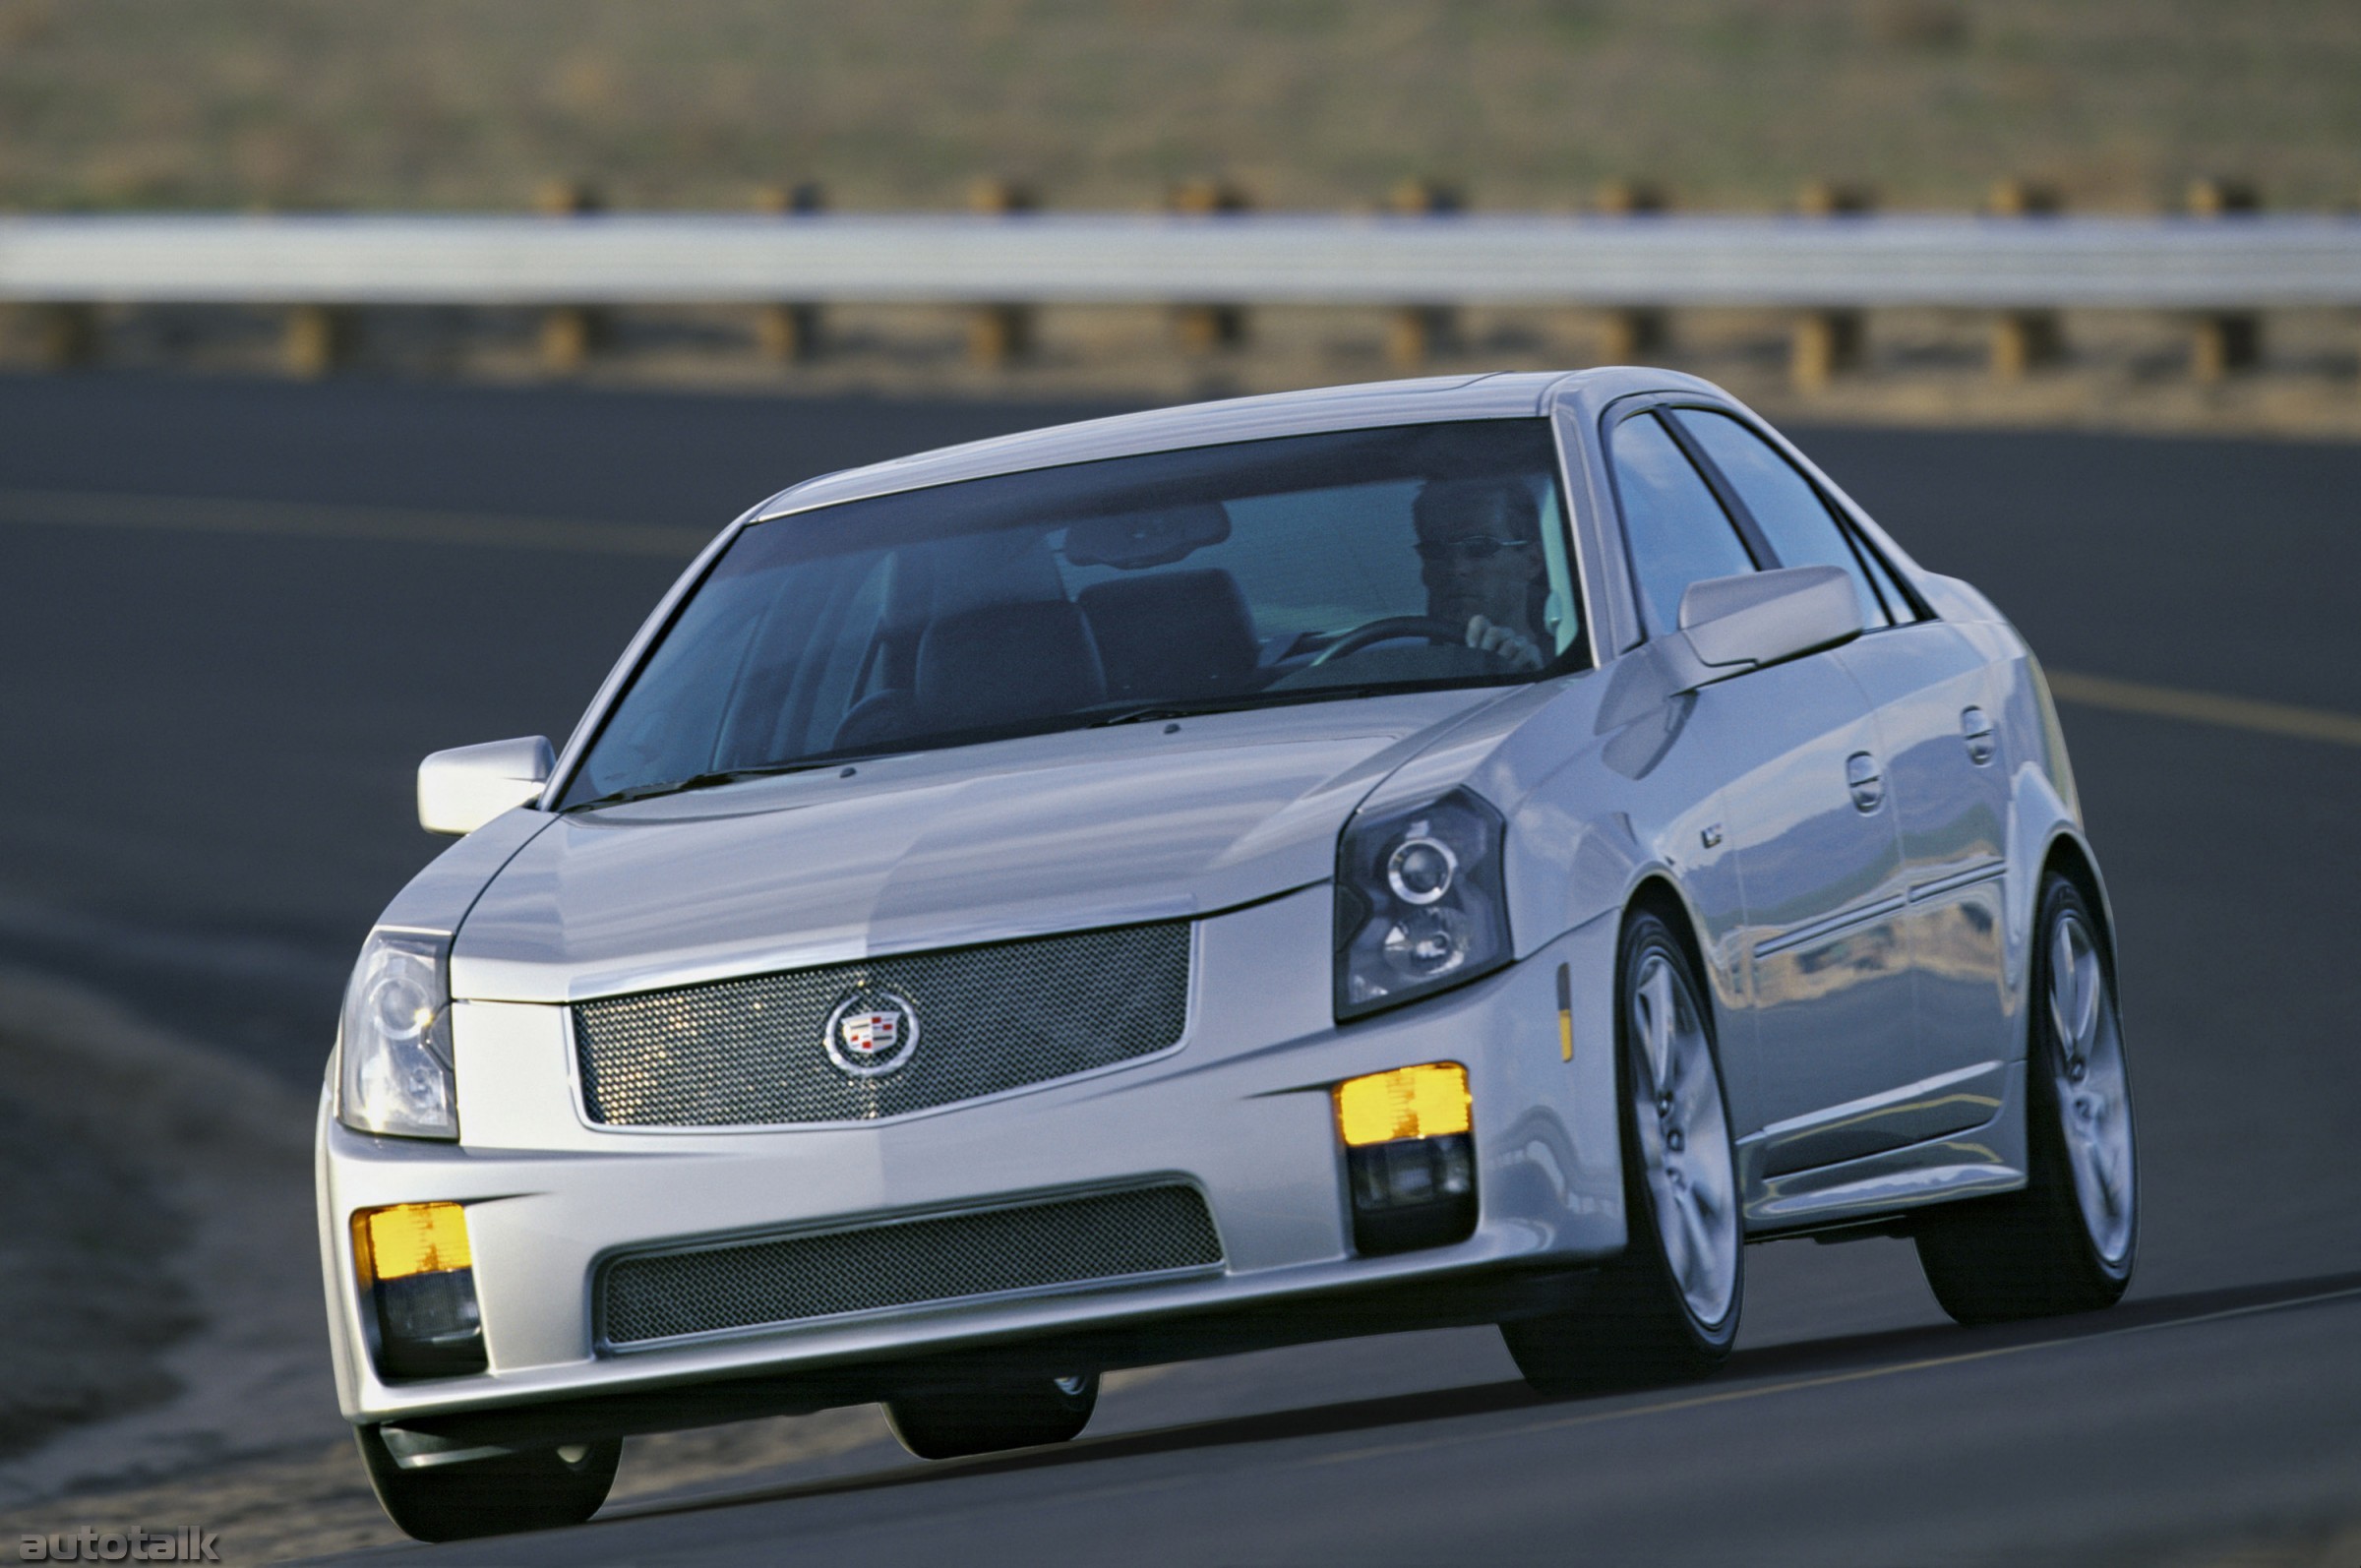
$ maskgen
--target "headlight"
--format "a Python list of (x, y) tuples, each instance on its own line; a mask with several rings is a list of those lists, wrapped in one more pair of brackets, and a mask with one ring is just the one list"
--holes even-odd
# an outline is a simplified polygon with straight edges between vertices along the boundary
[(1349, 824), (1341, 840), (1337, 886), (1335, 1008), (1340, 1021), (1466, 982), (1501, 966), (1509, 957), (1509, 935), (1501, 874), (1504, 822), (1493, 809), (1467, 790), (1457, 790), (1425, 806)]
[(339, 1116), (345, 1125), (364, 1132), (449, 1139), (456, 1137), (455, 1087), (450, 1044), (450, 1009), (446, 964), (449, 937), (396, 931), (377, 931), (368, 938), (347, 990), (341, 1021)]

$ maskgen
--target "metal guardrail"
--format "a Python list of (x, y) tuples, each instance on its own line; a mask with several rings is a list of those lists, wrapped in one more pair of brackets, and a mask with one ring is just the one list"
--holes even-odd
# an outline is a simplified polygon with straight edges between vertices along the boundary
[(2212, 217), (1725, 216), (1335, 215), (1247, 212), (1175, 216), (1037, 212), (1002, 215), (817, 213), (785, 215), (618, 213), (562, 217), (487, 215), (55, 215), (0, 217), (0, 301), (162, 304), (600, 306), (796, 301), (1071, 304), (1229, 300), (1251, 304), (1710, 306), (2235, 309), (2361, 305), (2361, 217), (2255, 213)]

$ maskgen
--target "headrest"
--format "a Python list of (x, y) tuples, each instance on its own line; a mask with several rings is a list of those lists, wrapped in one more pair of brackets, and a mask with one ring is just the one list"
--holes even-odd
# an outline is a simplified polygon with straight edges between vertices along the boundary
[(1112, 579), (1082, 590), (1077, 598), (1100, 649), (1109, 696), (1127, 699), (1211, 695), (1245, 690), (1257, 664), (1259, 646), (1251, 612), (1235, 578), (1226, 570), (1206, 569)]
[(1103, 701), (1107, 694), (1098, 652), (1081, 611), (1059, 598), (992, 605), (937, 619), (928, 626), (917, 650), (915, 694), (920, 724), (930, 730), (958, 730), (1052, 715)]

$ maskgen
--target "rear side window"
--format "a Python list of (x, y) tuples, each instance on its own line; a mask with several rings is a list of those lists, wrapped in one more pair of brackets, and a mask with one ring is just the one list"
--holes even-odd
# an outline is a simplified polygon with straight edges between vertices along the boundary
[(1677, 629), (1680, 599), (1690, 582), (1752, 572), (1757, 566), (1712, 490), (1653, 413), (1626, 418), (1611, 434), (1610, 460), (1636, 590), (1650, 634), (1660, 635)]
[(1681, 409), (1674, 415), (1724, 478), (1783, 567), (1821, 565), (1842, 567), (1852, 579), (1866, 627), (1889, 625), (1890, 617), (1860, 556), (1815, 488), (1780, 453), (1734, 417), (1703, 409)]

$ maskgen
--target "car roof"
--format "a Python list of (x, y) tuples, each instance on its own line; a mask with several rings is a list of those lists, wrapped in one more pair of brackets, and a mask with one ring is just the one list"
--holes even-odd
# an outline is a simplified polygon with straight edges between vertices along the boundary
[(1626, 379), (1632, 392), (1706, 385), (1673, 373), (1614, 367), (1577, 372), (1493, 373), (1369, 383), (1203, 402), (1054, 426), (932, 451), (820, 476), (778, 493), (748, 515), (752, 522), (856, 499), (925, 488), (979, 477), (1154, 452), (1324, 431), (1457, 420), (1537, 416), (1547, 411), (1554, 396), (1578, 389), (1592, 392), (1618, 392)]

